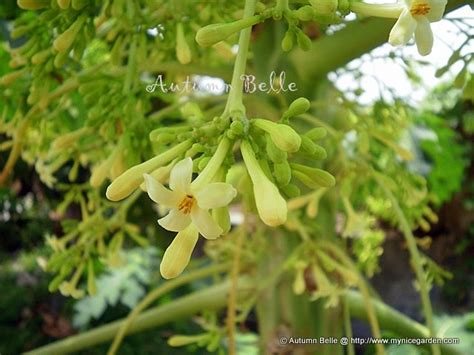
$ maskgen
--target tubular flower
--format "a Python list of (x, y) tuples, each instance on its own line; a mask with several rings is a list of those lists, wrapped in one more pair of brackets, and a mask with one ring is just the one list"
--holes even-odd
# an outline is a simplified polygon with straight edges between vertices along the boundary
[(148, 174), (144, 174), (147, 192), (150, 198), (155, 202), (170, 209), (170, 212), (164, 217), (157, 221), (164, 228), (170, 231), (180, 232), (184, 230), (192, 223), (197, 231), (207, 239), (217, 239), (223, 232), (222, 228), (215, 222), (207, 210), (227, 206), (237, 194), (236, 190), (229, 184), (221, 182), (217, 182), (206, 184), (197, 188), (191, 183), (193, 164), (191, 158), (187, 158), (177, 163), (170, 172), (169, 185), (170, 189), (165, 187)]
[(447, 1), (445, 0), (404, 0), (405, 5), (398, 19), (390, 33), (389, 39), (389, 43), (395, 46), (406, 44), (414, 34), (418, 52), (422, 55), (427, 55), (431, 52), (433, 44), (433, 34), (430, 26), (430, 22), (435, 22), (440, 20), (443, 15)]

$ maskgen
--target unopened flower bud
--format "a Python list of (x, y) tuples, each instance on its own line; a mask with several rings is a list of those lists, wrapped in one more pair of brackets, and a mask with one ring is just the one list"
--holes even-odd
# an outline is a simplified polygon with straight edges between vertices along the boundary
[(227, 206), (218, 208), (212, 210), (212, 216), (215, 221), (216, 221), (223, 231), (222, 234), (226, 234), (230, 231), (231, 227), (231, 223), (230, 218), (229, 211)]
[(290, 164), (293, 171), (293, 175), (306, 185), (311, 188), (326, 187), (331, 187), (335, 185), (335, 178), (329, 173), (321, 169), (308, 167), (300, 164)]
[(286, 152), (280, 149), (274, 144), (273, 140), (268, 137), (266, 141), (266, 151), (271, 161), (275, 163), (281, 163), (287, 160), (288, 156)]
[(267, 177), (260, 166), (249, 143), (245, 141), (241, 143), (241, 149), (242, 155), (253, 184), (253, 190), (258, 213), (264, 223), (270, 226), (277, 226), (286, 222), (287, 216), (287, 207), (286, 202), (278, 191), (278, 189)]
[(283, 163), (278, 163), (274, 164), (274, 175), (279, 185), (280, 186), (284, 186), (288, 185), (291, 179), (291, 169), (289, 163), (286, 161), (281, 162)]
[(212, 24), (204, 27), (199, 30), (196, 35), (196, 41), (200, 46), (205, 47), (210, 46), (224, 40), (233, 34), (241, 30), (254, 25), (261, 21), (260, 16), (256, 15), (251, 17), (239, 20), (229, 23)]
[(297, 32), (297, 41), (298, 45), (303, 51), (307, 51), (311, 49), (312, 43), (311, 39), (303, 32), (303, 31), (299, 30)]
[(306, 136), (312, 140), (318, 140), (323, 138), (327, 135), (327, 131), (325, 128), (321, 127), (316, 127), (305, 133), (305, 137)]
[(281, 189), (284, 194), (289, 198), (294, 198), (300, 196), (301, 192), (299, 188), (295, 185), (291, 183), (287, 185), (282, 187)]
[(310, 107), (310, 102), (306, 98), (302, 97), (293, 101), (283, 115), (284, 118), (288, 118), (300, 115), (305, 113)]
[(71, 0), (57, 0), (57, 2), (60, 8), (63, 9), (68, 9), (70, 5)]
[(176, 32), (176, 53), (178, 60), (181, 64), (187, 64), (191, 61), (192, 57), (191, 50), (187, 42), (185, 37), (182, 23), (178, 23), (177, 25)]
[(127, 197), (137, 188), (138, 188), (143, 181), (143, 174), (148, 173), (167, 163), (186, 151), (191, 145), (191, 141), (186, 141), (179, 144), (165, 152), (145, 162), (135, 166), (127, 170), (111, 183), (108, 187), (106, 193), (107, 198), (112, 201), (118, 201)]
[(49, 7), (50, 4), (50, 0), (17, 0), (17, 3), (20, 8), (26, 10), (36, 10), (45, 8)]
[(55, 39), (53, 43), (53, 46), (56, 51), (60, 53), (68, 52), (72, 45), (77, 35), (81, 29), (85, 22), (87, 18), (85, 15), (80, 15), (76, 20), (69, 28)]
[(33, 56), (31, 59), (32, 64), (37, 65), (44, 63), (51, 53), (50, 49), (48, 47), (48, 49), (38, 52), (34, 55)]
[(295, 152), (299, 150), (301, 142), (301, 138), (297, 132), (289, 126), (284, 124), (279, 124), (268, 120), (262, 119), (255, 119), (250, 122), (257, 127), (267, 132), (277, 147), (284, 151), (289, 152)]
[(310, 3), (315, 10), (318, 15), (330, 15), (335, 13), (337, 9), (338, 4), (338, 0), (309, 0)]
[(297, 11), (296, 9), (295, 13), (297, 17), (300, 21), (309, 21), (313, 19), (315, 15), (315, 11), (313, 7), (308, 5), (300, 7)]
[(75, 10), (80, 10), (84, 8), (89, 2), (89, 0), (72, 0), (72, 8)]
[(293, 31), (289, 30), (285, 33), (285, 34), (281, 43), (282, 50), (286, 52), (289, 52), (293, 47), (293, 39), (294, 35)]
[(324, 159), (327, 157), (327, 153), (325, 149), (319, 145), (313, 142), (310, 138), (305, 135), (301, 136), (302, 140), (301, 150), (309, 155), (311, 155), (312, 158), (317, 159)]

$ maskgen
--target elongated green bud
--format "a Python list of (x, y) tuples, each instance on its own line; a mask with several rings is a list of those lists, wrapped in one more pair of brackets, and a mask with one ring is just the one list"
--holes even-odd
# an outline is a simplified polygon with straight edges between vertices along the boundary
[(288, 185), (291, 179), (291, 169), (289, 164), (286, 160), (284, 162), (276, 164), (274, 164), (274, 175), (280, 187)]
[(25, 25), (23, 26), (15, 26), (12, 30), (10, 34), (10, 35), (12, 39), (16, 39), (24, 35), (30, 31), (32, 27), (31, 25)]
[(51, 53), (51, 51), (49, 48), (35, 54), (31, 59), (32, 64), (37, 65), (44, 63), (47, 60)]
[(26, 10), (36, 10), (46, 8), (48, 8), (50, 4), (50, 0), (17, 0), (17, 3), (20, 8)]
[(55, 150), (62, 150), (70, 147), (76, 143), (83, 135), (87, 133), (88, 129), (88, 128), (84, 127), (75, 131), (64, 134), (55, 139), (52, 143), (52, 148)]
[(54, 49), (60, 53), (67, 52), (71, 47), (77, 35), (81, 29), (85, 22), (87, 18), (85, 15), (80, 15), (76, 20), (67, 30), (57, 37), (53, 43)]
[(301, 138), (297, 132), (289, 126), (284, 124), (279, 124), (268, 120), (262, 119), (253, 119), (251, 122), (252, 124), (268, 133), (275, 144), (279, 148), (284, 151), (289, 152), (295, 152), (299, 150), (301, 142)]
[(302, 31), (300, 30), (298, 31), (297, 32), (297, 41), (298, 45), (303, 51), (307, 51), (311, 49), (312, 43), (311, 39)]
[(191, 50), (187, 42), (185, 37), (182, 23), (178, 23), (177, 25), (176, 32), (176, 54), (178, 61), (182, 64), (187, 64), (191, 61), (192, 57)]
[(160, 272), (164, 279), (171, 279), (180, 275), (184, 270), (188, 264), (193, 251), (198, 239), (198, 232), (194, 225), (191, 223), (188, 227), (178, 233), (170, 245), (165, 252), (160, 267)]
[(67, 51), (65, 52), (60, 52), (55, 55), (54, 62), (54, 67), (57, 68), (61, 68), (66, 62), (68, 58), (69, 54)]
[(108, 187), (106, 193), (107, 198), (112, 201), (118, 201), (127, 197), (137, 188), (138, 188), (143, 181), (143, 174), (148, 173), (167, 163), (183, 153), (192, 145), (192, 141), (188, 140), (179, 144), (165, 152), (145, 162), (135, 166), (127, 170), (111, 183)]
[(112, 162), (110, 159), (106, 159), (98, 165), (92, 170), (92, 173), (90, 179), (90, 185), (95, 188), (99, 187), (105, 180), (107, 178), (110, 168)]
[(310, 108), (310, 104), (309, 100), (303, 97), (302, 97), (293, 101), (283, 115), (283, 118), (289, 118), (303, 114)]
[(223, 234), (227, 234), (230, 231), (231, 227), (231, 223), (230, 218), (229, 211), (227, 206), (218, 208), (212, 210), (212, 216), (215, 221), (216, 221), (223, 231), (222, 235)]
[(223, 23), (209, 25), (202, 28), (197, 32), (196, 37), (196, 41), (200, 46), (205, 47), (213, 45), (228, 38), (231, 35), (241, 30), (254, 25), (261, 21), (260, 15), (256, 15), (251, 17), (246, 18), (229, 23)]
[(270, 181), (263, 171), (256, 158), (249, 142), (243, 141), (241, 144), (241, 151), (244, 161), (253, 184), (253, 190), (258, 213), (264, 223), (270, 226), (277, 226), (286, 222), (287, 216), (287, 209), (286, 202), (279, 192), (277, 187)]
[(311, 188), (324, 187), (331, 187), (335, 185), (335, 178), (329, 173), (321, 169), (308, 167), (300, 164), (294, 163), (290, 165), (293, 170), (293, 175), (302, 181), (306, 185)]
[(60, 8), (64, 10), (64, 9), (68, 9), (70, 5), (71, 1), (72, 0), (57, 0), (57, 2)]
[(327, 157), (327, 153), (325, 149), (319, 145), (315, 143), (308, 137), (304, 135), (303, 137), (302, 135), (302, 141), (301, 150), (316, 159), (326, 159)]
[(300, 21), (311, 21), (314, 17), (315, 15), (315, 11), (313, 7), (308, 5), (300, 7), (297, 11), (296, 9), (295, 14)]
[(305, 137), (306, 136), (312, 140), (319, 140), (323, 138), (327, 135), (327, 131), (325, 128), (321, 127), (316, 127), (305, 133)]
[(11, 84), (17, 79), (21, 77), (26, 71), (23, 69), (24, 70), (19, 70), (9, 73), (5, 74), (4, 76), (0, 77), (0, 85), (7, 86)]
[(294, 184), (291, 183), (287, 185), (282, 187), (281, 189), (284, 194), (289, 198), (295, 198), (299, 196), (300, 196), (301, 192), (299, 188)]
[(203, 171), (208, 164), (211, 159), (211, 157), (207, 156), (208, 157), (203, 157), (200, 161), (199, 159), (199, 163), (197, 167), (198, 171)]
[(286, 52), (289, 52), (293, 47), (294, 39), (293, 41), (294, 35), (293, 31), (289, 30), (285, 33), (285, 35), (281, 43), (282, 50)]
[(288, 158), (287, 152), (280, 149), (276, 146), (272, 139), (270, 139), (270, 138), (266, 140), (266, 151), (271, 161), (275, 163), (281, 163), (287, 160)]
[(168, 345), (174, 347), (178, 347), (187, 345), (199, 342), (208, 338), (210, 334), (206, 333), (205, 334), (197, 335), (190, 336), (180, 335), (173, 336), (168, 339)]
[(338, 4), (338, 0), (309, 0), (309, 2), (316, 11), (317, 15), (330, 15), (335, 13), (337, 9)]
[(80, 10), (86, 6), (89, 2), (89, 0), (72, 0), (72, 8), (75, 10)]

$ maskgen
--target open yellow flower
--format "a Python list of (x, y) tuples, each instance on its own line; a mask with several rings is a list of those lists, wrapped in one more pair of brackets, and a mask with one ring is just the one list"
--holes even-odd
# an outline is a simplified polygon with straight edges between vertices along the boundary
[(389, 39), (389, 43), (395, 46), (406, 44), (414, 34), (418, 52), (422, 55), (427, 55), (431, 52), (433, 44), (433, 34), (430, 26), (430, 22), (435, 22), (440, 20), (444, 13), (447, 0), (404, 0), (405, 6), (390, 33)]
[(177, 163), (171, 171), (169, 181), (169, 189), (165, 187), (148, 174), (144, 174), (144, 177), (148, 194), (153, 201), (161, 205), (170, 209), (170, 212), (164, 217), (157, 221), (166, 230), (179, 232), (184, 230), (192, 223), (200, 234), (209, 239), (216, 239), (224, 232), (213, 219), (208, 211), (211, 209), (227, 206), (237, 194), (236, 190), (229, 184), (221, 182), (208, 183), (201, 187), (195, 188), (191, 182), (192, 178), (192, 170), (193, 164), (191, 158), (187, 158)]

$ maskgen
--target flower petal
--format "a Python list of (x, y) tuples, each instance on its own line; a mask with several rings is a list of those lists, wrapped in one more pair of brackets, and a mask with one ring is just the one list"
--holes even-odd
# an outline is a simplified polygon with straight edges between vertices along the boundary
[(430, 11), (426, 14), (426, 16), (430, 22), (435, 22), (441, 20), (445, 11), (446, 3), (447, 5), (447, 0), (431, 0), (429, 1), (428, 2), (430, 7)]
[(417, 20), (418, 24), (415, 33), (415, 39), (418, 50), (419, 53), (424, 56), (430, 54), (433, 46), (433, 35), (430, 24), (429, 20), (424, 16), (420, 16)]
[(193, 166), (192, 159), (188, 157), (180, 161), (175, 165), (171, 171), (170, 176), (170, 188), (174, 191), (187, 194), (191, 183), (192, 175), (192, 170)]
[(200, 234), (207, 239), (215, 239), (219, 237), (223, 232), (222, 228), (216, 223), (208, 212), (196, 206), (191, 212), (191, 218), (193, 223), (196, 227)]
[(168, 230), (178, 232), (183, 230), (192, 222), (189, 216), (184, 214), (176, 209), (172, 209), (169, 214), (162, 218), (158, 220), (159, 225)]
[(170, 245), (165, 252), (160, 267), (160, 272), (164, 279), (169, 279), (174, 278), (180, 275), (189, 263), (193, 251), (198, 239), (198, 232), (195, 227), (191, 224), (184, 230), (178, 233)]
[(390, 33), (389, 38), (389, 43), (394, 46), (403, 45), (409, 41), (413, 34), (415, 30), (417, 25), (417, 21), (412, 17), (408, 9), (404, 9), (402, 13), (393, 27)]
[(208, 209), (216, 208), (226, 206), (234, 199), (237, 194), (236, 189), (230, 184), (222, 182), (218, 182), (212, 183), (206, 185), (201, 189), (195, 192), (194, 196), (200, 208), (207, 210)]
[(143, 174), (146, 186), (146, 189), (149, 196), (155, 203), (166, 206), (171, 207), (175, 207), (178, 205), (182, 198), (180, 194), (170, 190), (165, 187), (159, 182), (150, 175), (148, 174)]

